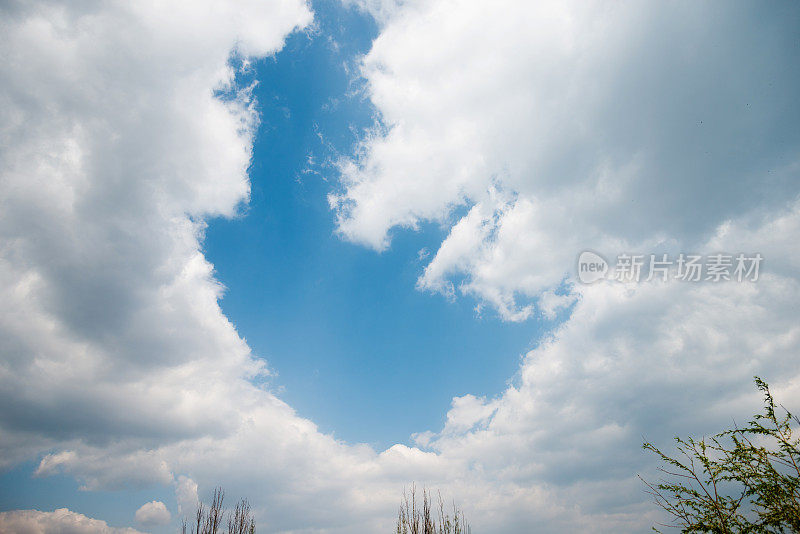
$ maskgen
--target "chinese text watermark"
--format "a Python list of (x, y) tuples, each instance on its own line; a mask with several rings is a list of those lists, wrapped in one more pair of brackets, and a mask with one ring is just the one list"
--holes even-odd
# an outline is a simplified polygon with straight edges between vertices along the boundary
[(665, 254), (619, 254), (613, 267), (600, 255), (591, 251), (585, 251), (580, 254), (577, 267), (579, 280), (584, 283), (592, 283), (602, 279), (615, 280), (621, 282), (634, 282), (658, 280), (666, 281), (673, 280), (685, 282), (719, 282), (723, 281), (754, 282), (758, 280), (763, 257), (760, 253), (748, 254), (742, 253), (732, 254), (720, 253), (705, 255), (679, 253), (676, 257)]

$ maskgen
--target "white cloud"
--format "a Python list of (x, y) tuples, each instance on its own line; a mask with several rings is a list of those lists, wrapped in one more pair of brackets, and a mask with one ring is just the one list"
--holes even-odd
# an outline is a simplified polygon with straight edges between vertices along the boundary
[(169, 523), (171, 519), (171, 515), (163, 502), (157, 501), (151, 501), (141, 506), (135, 513), (135, 518), (137, 522), (145, 526), (152, 526), (165, 525)]
[(131, 528), (115, 528), (108, 526), (105, 521), (89, 518), (83, 515), (61, 507), (52, 512), (44, 512), (36, 510), (19, 510), (7, 512), (0, 512), (0, 532), (5, 532), (17, 534), (141, 534), (140, 532)]
[[(635, 474), (655, 477), (652, 458), (639, 449), (643, 437), (668, 448), (673, 435), (705, 435), (728, 428), (733, 420), (741, 422), (760, 409), (760, 400), (751, 379), (758, 374), (772, 384), (775, 393), (790, 409), (800, 403), (800, 332), (794, 311), (800, 295), (800, 259), (791, 244), (798, 234), (775, 232), (775, 228), (796, 229), (800, 221), (797, 205), (762, 222), (762, 226), (745, 230), (737, 224), (724, 227), (706, 245), (726, 250), (758, 246), (773, 258), (773, 264), (786, 266), (783, 273), (771, 271), (756, 283), (697, 284), (675, 283), (645, 283), (638, 285), (607, 283), (576, 287), (577, 301), (569, 319), (537, 348), (526, 355), (514, 384), (496, 399), (456, 398), (441, 433), (424, 433), (418, 442), (448, 462), (469, 465), (470, 476), (486, 478), (487, 486), (507, 497), (499, 502), (486, 497), (474, 482), (461, 485), (481, 527), (499, 532), (574, 532), (642, 532), (661, 518), (650, 505)], [(521, 511), (531, 504), (528, 515)]]
[(402, 0), (343, 0), (342, 3), (346, 6), (353, 6), (364, 12), (371, 14), (378, 21), (384, 22), (397, 13), (402, 4)]
[[(513, 384), (499, 398), (457, 397), (442, 431), (415, 434), (416, 442), (462, 472), (458, 485), (484, 528), (494, 532), (640, 532), (658, 519), (634, 475), (651, 471), (653, 461), (637, 449), (643, 435), (666, 445), (673, 434), (714, 432), (760, 409), (750, 378), (757, 373), (772, 383), (789, 405), (800, 401), (800, 334), (795, 321), (800, 267), (794, 242), (799, 238), (800, 133), (794, 126), (800, 114), (793, 95), (800, 91), (796, 50), (786, 46), (794, 39), (797, 7), (784, 3), (761, 19), (746, 6), (676, 2), (665, 4), (612, 3), (408, 1), (389, 13), (378, 3), (381, 32), (363, 63), (368, 95), (380, 115), (381, 126), (365, 138), (355, 157), (341, 161), (342, 189), (329, 197), (342, 236), (379, 250), (389, 247), (392, 233), (433, 221), (451, 228), (418, 280), (418, 288), (454, 297), (464, 293), (495, 309), (504, 320), (521, 321), (537, 315), (552, 321), (572, 306), (569, 317), (525, 357)], [(610, 255), (625, 252), (763, 252), (767, 271), (756, 284), (709, 284), (573, 285), (577, 255), (588, 248)], [(478, 489), (484, 479), (495, 499)]]
[[(259, 524), (273, 531), (373, 532), (388, 524), (407, 474), (392, 455), (381, 456), (369, 447), (342, 443), (320, 431), (260, 384), (269, 371), (252, 353), (218, 306), (223, 289), (200, 248), (207, 217), (233, 215), (249, 195), (248, 168), (256, 116), (246, 91), (232, 86), (231, 50), (262, 57), (278, 50), (289, 31), (309, 24), (312, 16), (302, 0), (282, 0), (274, 2), (134, 4), (127, 3), (3, 5), (0, 29), (4, 35), (0, 79), (0, 329), (0, 462), (3, 467), (38, 459), (37, 477), (64, 473), (74, 476), (86, 490), (121, 490), (157, 484), (174, 485), (181, 515), (191, 514), (198, 495), (220, 484), (251, 499)], [(234, 92), (233, 98), (215, 98), (216, 90)], [(395, 470), (386, 476), (383, 463)]]
[[(39, 458), (38, 476), (69, 473), (91, 490), (154, 484), (174, 485), (182, 516), (217, 483), (251, 497), (260, 527), (269, 532), (342, 533), (389, 531), (400, 488), (411, 480), (441, 488), (465, 506), (477, 530), (485, 532), (641, 532), (657, 519), (634, 475), (652, 468), (637, 446), (642, 435), (662, 441), (674, 433), (709, 432), (759, 408), (748, 378), (759, 372), (789, 404), (798, 397), (798, 234), (797, 173), (796, 81), (787, 65), (787, 18), (709, 6), (692, 15), (681, 4), (573, 7), (568, 5), (470, 2), (384, 3), (382, 32), (365, 63), (373, 100), (391, 129), (364, 142), (362, 159), (344, 163), (345, 189), (334, 198), (343, 235), (381, 249), (393, 228), (450, 220), (455, 206), (468, 206), (419, 278), (420, 289), (474, 295), (513, 321), (531, 316), (530, 298), (547, 317), (573, 304), (571, 316), (525, 358), (513, 385), (497, 398), (483, 399), (480, 392), (455, 398), (444, 428), (417, 434), (418, 448), (399, 444), (381, 452), (335, 440), (251, 379), (268, 373), (218, 307), (222, 288), (200, 249), (205, 217), (232, 214), (247, 197), (253, 113), (244, 95), (226, 104), (212, 96), (215, 88), (231, 86), (228, 53), (236, 42), (242, 54), (267, 55), (279, 48), (287, 32), (310, 21), (303, 2), (154, 5), (15, 5), (2, 7), (3, 62), (0, 72), (0, 389), (0, 447), (4, 466)], [(602, 251), (657, 246), (763, 251), (769, 268), (757, 284), (581, 285), (565, 298), (555, 292), (585, 246)], [(43, 512), (22, 511), (0, 517), (48, 521)]]
[(774, 209), (797, 196), (800, 135), (794, 125), (800, 116), (794, 97), (799, 87), (790, 24), (797, 8), (785, 4), (761, 18), (749, 6), (682, 2), (652, 4), (591, 2), (443, 1), (407, 1), (388, 19), (363, 63), (368, 95), (379, 113), (384, 127), (366, 138), (356, 158), (342, 160), (343, 189), (331, 197), (341, 234), (380, 250), (388, 245), (393, 228), (414, 228), (426, 221), (456, 222), (420, 279), (421, 288), (448, 293), (459, 290), (493, 306), (509, 321), (531, 317), (530, 300), (557, 286), (572, 269), (577, 254), (588, 247), (618, 253), (623, 248), (700, 245), (726, 220), (752, 210)]
[(575, 303), (576, 299), (576, 295), (572, 294), (555, 293), (555, 291), (551, 290), (543, 292), (540, 296), (537, 303), (543, 317), (551, 320), (555, 319), (560, 312)]
[[(245, 93), (224, 101), (213, 96), (216, 89), (233, 90), (229, 54), (234, 46), (240, 54), (267, 55), (278, 49), (289, 32), (310, 22), (311, 15), (304, 2), (287, 0), (274, 2), (135, 4), (26, 4), (4, 6), (0, 23), (4, 37), (0, 97), (2, 154), (0, 158), (0, 355), (0, 457), (4, 466), (39, 458), (38, 476), (69, 472), (90, 490), (175, 483), (183, 511), (192, 505), (187, 475), (207, 488), (226, 483), (262, 500), (253, 505), (276, 504), (274, 524), (320, 525), (328, 515), (345, 526), (374, 520), (337, 504), (354, 484), (343, 473), (358, 474), (363, 459), (374, 460), (377, 454), (365, 448), (347, 446), (318, 432), (315, 426), (250, 379), (269, 373), (218, 308), (222, 289), (200, 249), (205, 217), (233, 214), (248, 197), (247, 175), (255, 116)], [(331, 504), (308, 516), (301, 512), (309, 499)]]
[(199, 502), (198, 493), (198, 486), (196, 482), (190, 478), (182, 475), (178, 477), (175, 493), (178, 506), (178, 512), (181, 517), (190, 517), (195, 510)]
[[(149, 442), (228, 432), (236, 408), (218, 401), (236, 381), (265, 372), (217, 306), (222, 289), (199, 249), (206, 216), (234, 214), (239, 203), (247, 200), (252, 127), (256, 117), (244, 97), (225, 102), (212, 96), (215, 90), (230, 87), (232, 71), (226, 63), (234, 44), (242, 53), (269, 54), (279, 47), (288, 31), (307, 23), (311, 16), (303, 2), (226, 4), (171, 3), (163, 6), (125, 3), (71, 6), (44, 3), (6, 7), (1, 24), (5, 39), (0, 100), (3, 113), (0, 206), (0, 276), (3, 301), (0, 305), (0, 398), (6, 407), (0, 418), (4, 462), (14, 462), (64, 442), (133, 439)], [(162, 471), (159, 462), (146, 464), (151, 473)]]

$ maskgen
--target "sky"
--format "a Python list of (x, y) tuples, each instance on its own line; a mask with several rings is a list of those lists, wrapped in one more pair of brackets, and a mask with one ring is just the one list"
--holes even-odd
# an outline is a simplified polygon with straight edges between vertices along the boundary
[[(657, 464), (640, 447), (643, 438), (668, 448), (672, 436), (712, 434), (760, 409), (753, 375), (763, 377), (786, 407), (800, 403), (800, 128), (800, 8), (793, 2), (480, 2), (468, 0), (279, 0), (220, 3), (196, 1), (181, 3), (8, 2), (0, 5), (0, 445), (0, 532), (171, 533), (217, 485), (252, 502), (259, 533), (389, 533), (403, 489), (413, 483), (439, 490), (462, 505), (477, 533), (642, 532), (663, 518), (637, 476), (653, 477)], [(613, 275), (624, 254), (763, 257), (757, 278), (680, 281), (675, 261), (667, 279), (616, 280)], [(580, 282), (578, 256), (589, 249), (608, 262), (609, 277), (590, 285)]]
[(293, 34), (275, 58), (259, 61), (246, 78), (260, 82), (253, 95), (260, 104), (261, 123), (254, 145), (250, 200), (238, 218), (213, 220), (206, 232), (203, 251), (227, 289), (221, 307), (256, 354), (265, 359), (276, 374), (271, 385), (282, 388), (281, 398), (329, 432), (350, 442), (365, 442), (384, 448), (407, 440), (413, 432), (441, 426), (452, 396), (473, 391), (499, 394), (544, 325), (507, 325), (491, 313), (479, 318), (474, 311), (475, 301), (451, 302), (415, 291), (415, 283), (429, 253), (447, 234), (437, 222), (399, 236), (392, 249), (380, 254), (335, 237), (336, 227), (326, 198), (336, 178), (332, 160), (352, 151), (362, 132), (372, 126), (375, 109), (365, 101), (350, 73), (357, 68), (357, 58), (367, 52), (378, 27), (368, 14), (329, 3), (315, 4), (315, 31)]

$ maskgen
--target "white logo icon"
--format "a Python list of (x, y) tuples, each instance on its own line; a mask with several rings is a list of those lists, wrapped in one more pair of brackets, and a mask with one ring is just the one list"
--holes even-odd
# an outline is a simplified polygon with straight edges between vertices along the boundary
[(589, 284), (604, 278), (609, 268), (607, 261), (599, 255), (590, 251), (583, 251), (578, 258), (578, 278), (582, 283)]

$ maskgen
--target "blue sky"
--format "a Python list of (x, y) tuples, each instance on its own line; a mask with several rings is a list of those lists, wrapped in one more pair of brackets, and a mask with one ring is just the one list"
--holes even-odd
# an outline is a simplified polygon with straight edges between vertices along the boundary
[(227, 290), (221, 306), (245, 339), (278, 375), (271, 382), (282, 389), (281, 397), (324, 430), (350, 442), (367, 442), (382, 447), (407, 440), (412, 433), (440, 427), (452, 396), (470, 393), (493, 396), (501, 391), (518, 366), (520, 356), (539, 338), (538, 325), (503, 324), (492, 310), (477, 315), (473, 300), (448, 301), (440, 296), (414, 290), (425, 263), (418, 252), (434, 249), (446, 234), (446, 227), (428, 222), (418, 231), (398, 230), (391, 249), (379, 254), (338, 238), (326, 196), (336, 187), (336, 171), (329, 161), (350, 152), (364, 129), (373, 126), (374, 110), (352, 79), (357, 58), (367, 51), (377, 29), (369, 15), (327, 1), (314, 5), (317, 30), (292, 35), (277, 57), (256, 62), (251, 76), (260, 82), (255, 91), (263, 121), (256, 138), (251, 172), (252, 198), (238, 218), (211, 220), (203, 248)]
[[(415, 482), (462, 503), (477, 533), (641, 532), (665, 519), (644, 492), (639, 477), (657, 477), (655, 461), (641, 450), (642, 438), (667, 447), (673, 436), (716, 432), (760, 409), (751, 377), (762, 376), (787, 406), (799, 403), (800, 197), (800, 9), (796, 2), (757, 3), (383, 0), (224, 2), (197, 0), (186, 3), (26, 3), (0, 6), (0, 369), (0, 531), (58, 532), (67, 524), (79, 534), (169, 533), (221, 484), (230, 501), (248, 496), (263, 534), (367, 534), (390, 532), (402, 489)], [(759, 254), (764, 260), (758, 281), (601, 280), (585, 285), (576, 278), (576, 259), (588, 249), (612, 262), (621, 253)]]

